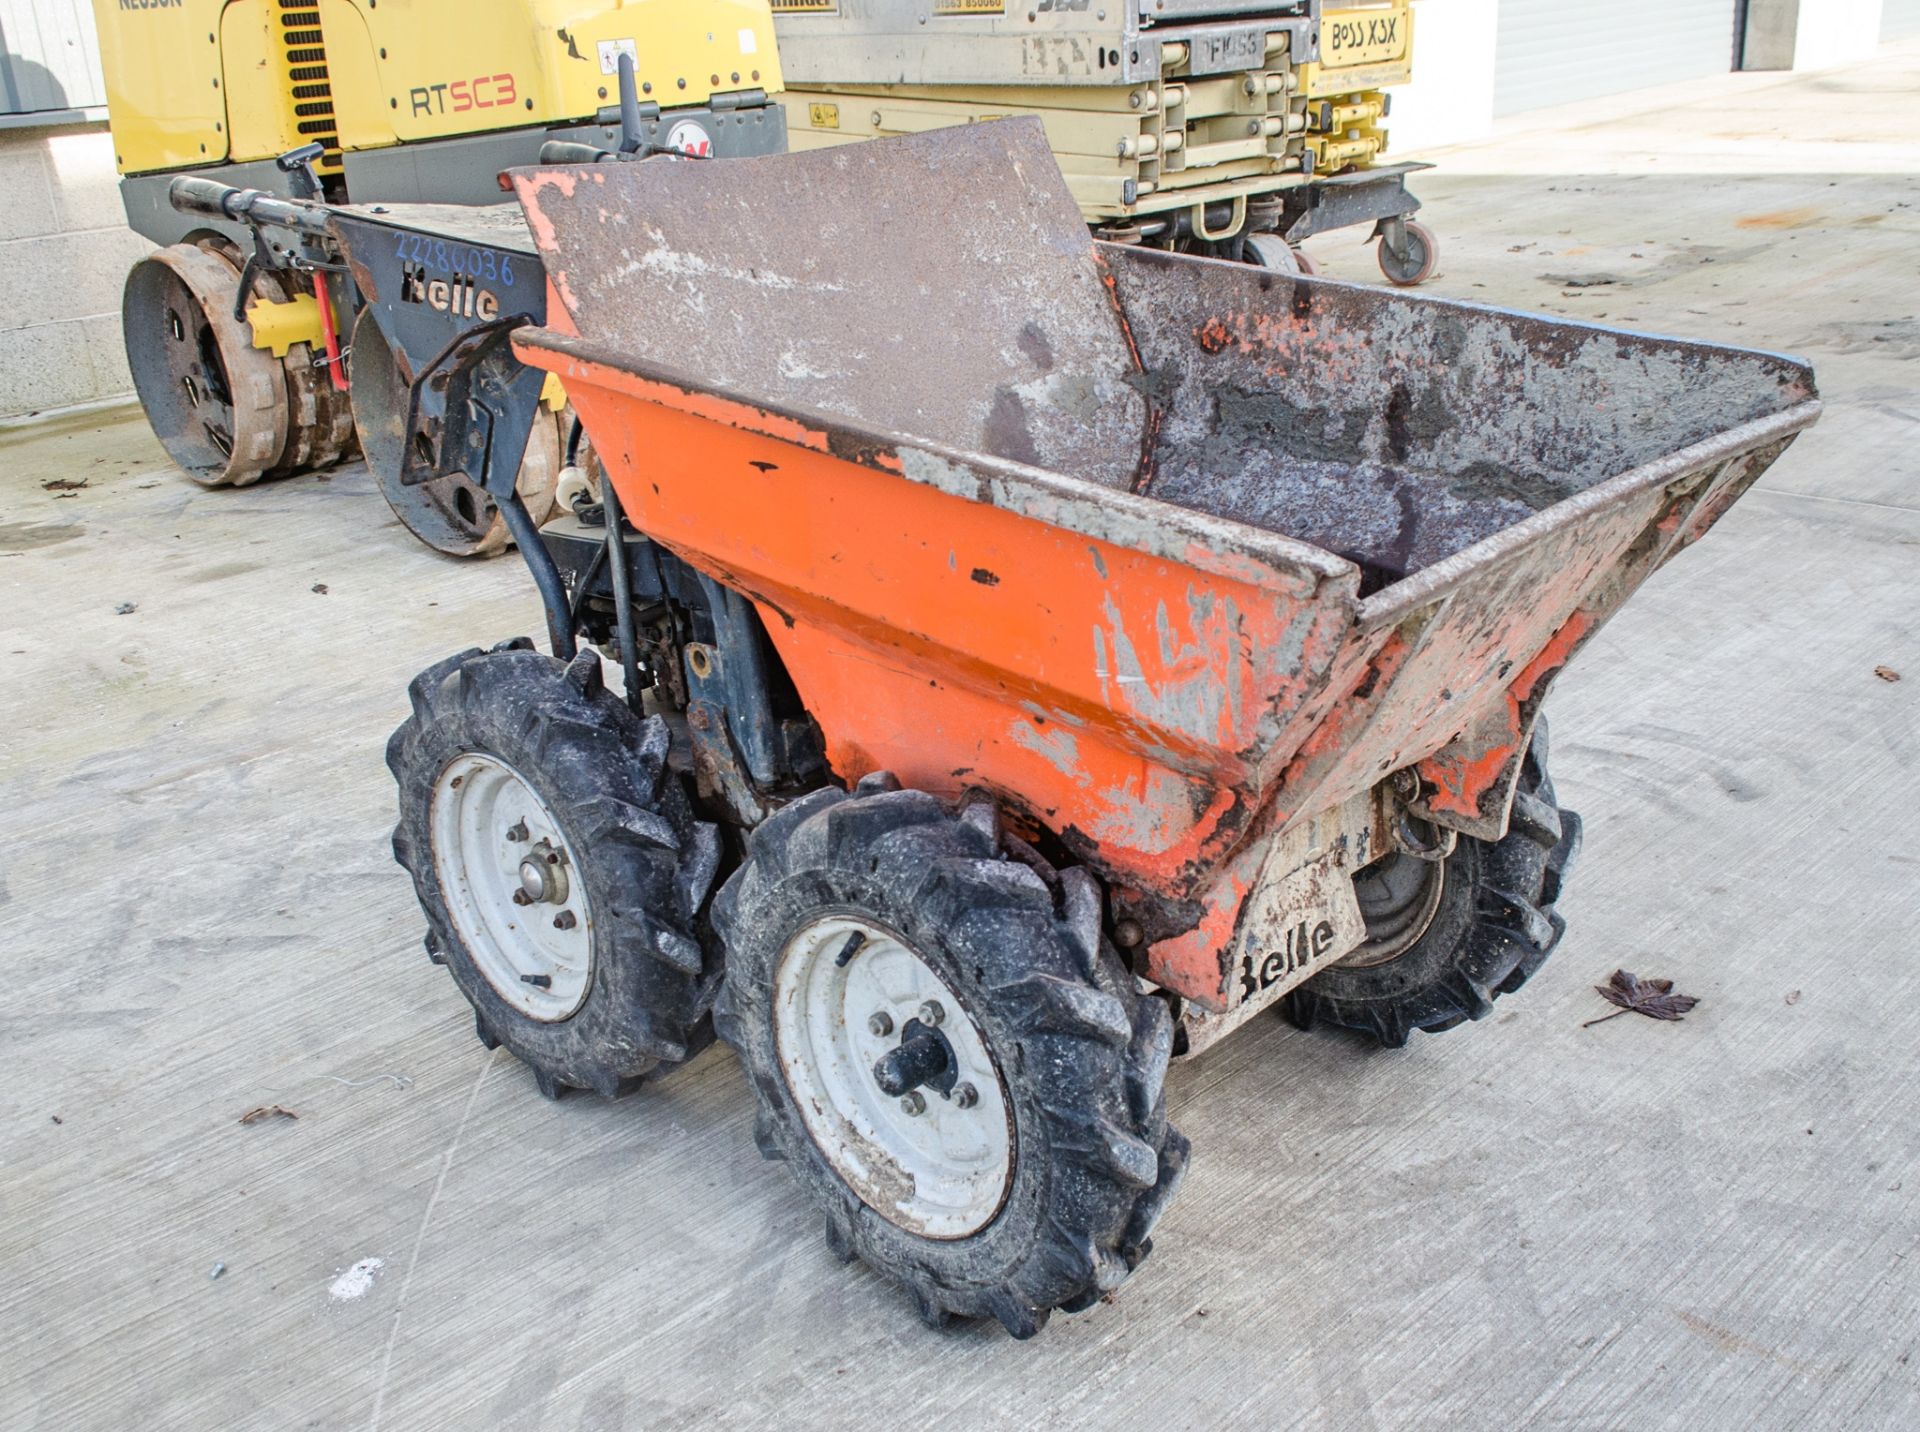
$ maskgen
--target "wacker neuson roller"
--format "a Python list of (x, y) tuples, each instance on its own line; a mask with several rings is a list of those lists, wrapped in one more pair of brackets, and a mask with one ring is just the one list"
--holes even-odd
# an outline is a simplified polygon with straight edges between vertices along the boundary
[[(280, 199), (498, 206), (500, 169), (534, 162), (546, 143), (614, 147), (621, 61), (635, 74), (634, 104), (618, 130), (625, 144), (716, 158), (786, 149), (777, 57), (767, 0), (296, 0), (94, 0), (124, 206), (130, 227), (161, 247), (133, 266), (121, 309), (131, 378), (160, 443), (191, 479), (211, 488), (329, 467), (361, 449), (395, 514), (418, 537), (448, 555), (485, 556), (502, 551), (512, 534), (495, 500), (455, 471), (428, 482), (403, 483), (399, 431), (417, 370), (491, 308), (524, 309), (544, 296), (541, 282), (515, 293), (514, 266), (475, 270), (420, 259), (411, 304), (368, 304), (358, 275), (309, 237), (291, 246), (223, 214), (170, 206), (170, 185), (187, 173)], [(554, 382), (542, 394), (550, 412), (526, 443), (519, 491), (537, 523), (555, 509), (566, 395)]]
[[(1024, 1338), (1057, 1309), (1089, 1309), (1137, 1268), (1189, 1161), (1162, 1092), (1166, 1070), (1267, 1009), (1392, 1043), (1478, 1018), (1537, 971), (1564, 929), (1555, 907), (1581, 841), (1579, 820), (1556, 804), (1540, 707), (1559, 670), (1648, 576), (1700, 536), (1819, 412), (1811, 370), (1789, 357), (1659, 338), (1091, 239), (1032, 118), (807, 153), (718, 163), (600, 163), (513, 171), (550, 292), (542, 323), (504, 315), (442, 369), (443, 440), (428, 469), (458, 464), (505, 507), (546, 374), (560, 376), (610, 477), (604, 495), (520, 544), (546, 604), (550, 655), (523, 638), (459, 653), (420, 674), (387, 754), (401, 793), (394, 847), (428, 916), (427, 949), (473, 1005), (480, 1039), (518, 1055), (542, 1091), (621, 1094), (695, 1056), (719, 1032), (750, 1074), (761, 1151), (789, 1163), (837, 1250), (898, 1280), (929, 1322), (991, 1316)], [(379, 254), (435, 234), (316, 205), (296, 206), (384, 290)], [(618, 655), (619, 693), (580, 635)]]

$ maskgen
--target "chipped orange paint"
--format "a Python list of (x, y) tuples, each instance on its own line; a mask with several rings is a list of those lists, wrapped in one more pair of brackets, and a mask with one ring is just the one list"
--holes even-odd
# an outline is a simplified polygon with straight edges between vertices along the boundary
[(536, 366), (547, 366), (570, 388), (575, 382), (633, 396), (651, 403), (670, 405), (695, 416), (736, 429), (757, 433), (825, 451), (828, 443), (823, 432), (780, 414), (713, 394), (648, 379), (587, 360), (563, 356), (558, 364), (541, 364), (516, 345), (517, 355)]
[(577, 337), (578, 333), (571, 310), (564, 301), (566, 296), (560, 293), (552, 279), (548, 277), (546, 303), (546, 324), (549, 330), (564, 335)]
[(536, 246), (544, 252), (553, 252), (556, 248), (555, 231), (551, 221), (541, 209), (540, 196), (544, 190), (551, 188), (570, 198), (575, 192), (580, 171), (566, 168), (550, 168), (528, 173), (511, 175), (511, 181), (525, 211)]
[(989, 789), (1053, 830), (1106, 874), (1172, 897), (1188, 893), (1238, 841), (1252, 816), (1262, 781), (1253, 769), (1330, 665), (1353, 618), (1347, 586), (1299, 599), (1260, 567), (1236, 580), (898, 478), (902, 458), (891, 448), (861, 447), (858, 462), (835, 453), (835, 434), (798, 419), (570, 356), (537, 335), (516, 345), (523, 359), (560, 374), (628, 508), (652, 538), (759, 603), (772, 640), (824, 734), (830, 766), (845, 780), (885, 767), (910, 784), (939, 792)]
[(1634, 497), (1475, 569), (1406, 610), (1355, 601), (1354, 582), (1196, 540), (1138, 547), (995, 504), (1006, 468), (637, 373), (587, 356), (576, 338), (539, 330), (514, 337), (522, 360), (560, 374), (628, 510), (649, 537), (756, 603), (775, 649), (823, 733), (829, 766), (845, 782), (881, 768), (934, 793), (991, 792), (1021, 822), (1048, 829), (1128, 898), (1186, 902), (1198, 913), (1192, 928), (1148, 947), (1149, 977), (1210, 1009), (1234, 999), (1228, 964), (1238, 922), (1271, 840), (1302, 819), (1416, 762), (1438, 790), (1432, 810), (1485, 816), (1481, 798), (1504, 778), (1539, 695), (1569, 654), (1685, 532), (1682, 497)]
[(1212, 1010), (1224, 1010), (1231, 1002), (1229, 953), (1234, 943), (1240, 912), (1258, 877), (1266, 852), (1264, 844), (1246, 846), (1225, 866), (1209, 888), (1197, 925), (1184, 933), (1148, 946), (1146, 957), (1146, 977)]
[(1544, 694), (1544, 684), (1564, 666), (1574, 650), (1596, 626), (1594, 615), (1585, 611), (1578, 611), (1560, 628), (1523, 671), (1510, 690), (1508, 703), (1516, 709), (1520, 704), (1534, 701)]
[[(1503, 694), (1503, 705), (1482, 717), (1476, 733), (1481, 743), (1476, 750), (1459, 740), (1415, 765), (1417, 773), (1432, 789), (1426, 802), (1431, 812), (1473, 821), (1489, 814), (1489, 803), (1504, 805), (1512, 775), (1522, 758), (1531, 727), (1531, 714), (1544, 696), (1546, 686), (1596, 624), (1592, 613), (1577, 610), (1551, 637)], [(1490, 737), (1487, 732), (1497, 723), (1498, 737)]]

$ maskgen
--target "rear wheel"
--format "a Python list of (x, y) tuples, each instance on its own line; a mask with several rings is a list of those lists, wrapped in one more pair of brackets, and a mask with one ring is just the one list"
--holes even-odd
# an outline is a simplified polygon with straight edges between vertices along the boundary
[(728, 946), (728, 976), (715, 1021), (750, 1073), (760, 1107), (755, 1136), (764, 1155), (786, 1160), (825, 1214), (830, 1247), (905, 1284), (925, 1321), (994, 1316), (1017, 1338), (1036, 1333), (1054, 1308), (1080, 1311), (1120, 1284), (1150, 1249), (1149, 1233), (1185, 1172), (1187, 1142), (1167, 1123), (1162, 1086), (1172, 1041), (1166, 1006), (1138, 995), (1100, 929), (1098, 888), (1083, 871), (1037, 872), (1005, 854), (987, 805), (954, 817), (932, 797), (871, 778), (856, 793), (822, 790), (791, 805), (756, 830), (748, 860), (721, 892), (714, 915)]
[(667, 768), (668, 732), (659, 717), (642, 721), (603, 688), (597, 656), (586, 652), (569, 666), (515, 642), (489, 652), (468, 651), (424, 671), (409, 689), (414, 712), (388, 742), (388, 763), (399, 785), (400, 819), (394, 835), (395, 858), (409, 871), (428, 924), (427, 949), (474, 1007), (478, 1037), (491, 1048), (503, 1043), (533, 1069), (539, 1089), (551, 1098), (572, 1087), (617, 1097), (659, 1066), (680, 1063), (711, 1041), (709, 1011), (721, 966), (702, 938), (702, 908), (720, 862), (717, 830), (694, 820), (681, 779)]
[[(362, 312), (354, 327), (352, 385), (354, 422), (366, 460), (393, 512), (415, 536), (438, 551), (455, 556), (492, 556), (504, 550), (511, 540), (506, 521), (493, 497), (480, 485), (459, 472), (411, 486), (400, 482), (410, 384), (369, 307)], [(515, 487), (536, 525), (544, 523), (553, 512), (561, 458), (560, 423), (544, 405), (537, 410)], [(424, 450), (420, 455), (432, 460), (439, 433), (437, 426), (414, 439)]]
[(1357, 950), (1285, 997), (1284, 1012), (1303, 1030), (1324, 1024), (1366, 1033), (1384, 1045), (1400, 1047), (1415, 1029), (1438, 1032), (1490, 1013), (1494, 998), (1518, 989), (1554, 950), (1566, 925), (1554, 908), (1580, 848), (1581, 824), (1577, 814), (1559, 808), (1546, 770), (1547, 738), (1543, 719), (1525, 758), (1507, 835), (1493, 844), (1463, 837), (1443, 860), (1424, 860), (1400, 852), (1387, 856), (1356, 875), (1355, 888), (1369, 936)]

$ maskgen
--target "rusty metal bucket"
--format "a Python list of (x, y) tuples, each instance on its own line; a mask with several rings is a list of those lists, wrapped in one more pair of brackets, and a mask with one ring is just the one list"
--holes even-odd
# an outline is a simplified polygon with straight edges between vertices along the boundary
[(1191, 928), (1151, 946), (1146, 971), (1163, 986), (1214, 1009), (1231, 1003), (1234, 932), (1275, 840), (1408, 767), (1421, 779), (1414, 809), (1433, 823), (1489, 839), (1504, 830), (1515, 775), (1541, 698), (1566, 661), (1654, 569), (1697, 538), (1819, 412), (1811, 371), (1798, 360), (1091, 242), (1034, 120), (1015, 120), (771, 159), (515, 171), (555, 296), (545, 327), (515, 337), (521, 358), (560, 375), (634, 520), (649, 536), (754, 601), (844, 781), (881, 768), (931, 791), (988, 790), (1132, 896), (1186, 909)]

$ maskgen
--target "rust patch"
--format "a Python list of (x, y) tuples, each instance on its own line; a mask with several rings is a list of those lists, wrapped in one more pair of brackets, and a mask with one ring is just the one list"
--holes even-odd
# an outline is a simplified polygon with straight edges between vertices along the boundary
[(843, 429), (828, 429), (825, 435), (827, 451), (834, 456), (860, 465), (898, 473), (900, 469), (899, 458), (891, 445)]

